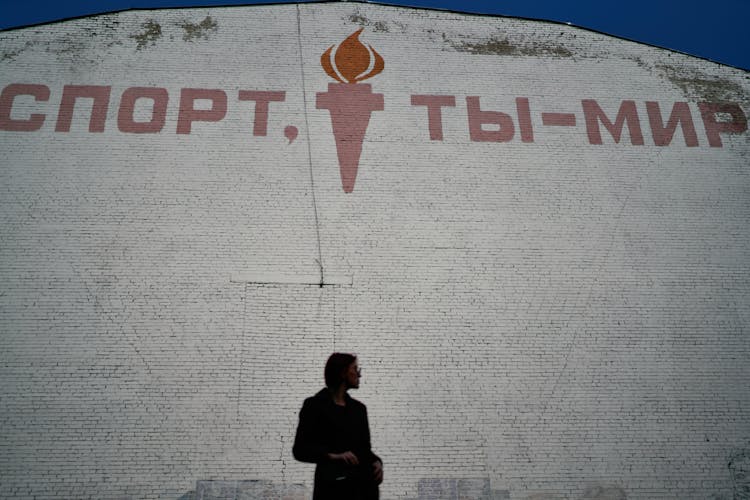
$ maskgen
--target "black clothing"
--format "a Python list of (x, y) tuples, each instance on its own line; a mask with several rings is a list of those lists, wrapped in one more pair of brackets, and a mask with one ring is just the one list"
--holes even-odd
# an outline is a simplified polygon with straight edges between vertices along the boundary
[[(299, 461), (316, 463), (313, 500), (369, 500), (378, 498), (378, 487), (372, 478), (373, 472), (372, 464), (380, 460), (371, 450), (370, 436), (366, 408), (364, 404), (346, 395), (346, 406), (336, 405), (330, 391), (324, 388), (314, 396), (306, 399), (301, 410), (293, 450), (294, 457)], [(359, 461), (359, 466), (352, 466), (339, 461), (331, 461), (325, 455), (329, 453), (341, 453), (350, 451), (356, 455)]]

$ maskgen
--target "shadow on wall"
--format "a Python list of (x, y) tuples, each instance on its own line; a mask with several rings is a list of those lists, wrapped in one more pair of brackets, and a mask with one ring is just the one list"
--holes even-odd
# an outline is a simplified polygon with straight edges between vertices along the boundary
[[(208, 480), (197, 481), (195, 490), (187, 493), (176, 500), (308, 500), (311, 496), (312, 492), (302, 484), (292, 485), (259, 480), (247, 480), (229, 481)], [(509, 490), (494, 490), (490, 488), (490, 478), (423, 478), (418, 483), (418, 497), (410, 500), (510, 500)], [(580, 500), (627, 500), (627, 496), (621, 487), (609, 485), (595, 485), (586, 490)], [(566, 500), (566, 497), (551, 493), (539, 493), (528, 496), (524, 500)]]

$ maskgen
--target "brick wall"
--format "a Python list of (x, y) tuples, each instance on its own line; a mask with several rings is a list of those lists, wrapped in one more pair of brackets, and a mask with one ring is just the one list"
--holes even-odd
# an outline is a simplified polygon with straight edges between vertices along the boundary
[[(748, 493), (747, 456), (750, 445), (750, 316), (750, 197), (748, 72), (559, 24), (352, 3), (122, 12), (0, 33), (0, 147), (0, 340), (0, 496), (7, 498), (146, 498), (303, 497), (311, 491), (313, 466), (293, 461), (291, 446), (301, 401), (322, 387), (322, 365), (332, 349), (358, 353), (363, 370), (362, 388), (353, 395), (368, 405), (374, 448), (386, 463), (382, 498), (622, 499), (733, 499)], [(371, 113), (352, 193), (344, 193), (330, 112), (315, 105), (332, 80), (320, 65), (321, 53), (363, 27), (361, 39), (385, 59), (384, 71), (362, 83), (383, 96), (384, 110)], [(414, 96), (452, 96), (454, 105), (440, 106), (442, 139), (431, 137), (427, 105), (411, 104)], [(161, 97), (122, 104), (132, 88), (158, 88)], [(260, 101), (240, 99), (240, 91), (283, 92), (283, 100)], [(189, 101), (185, 89), (209, 89), (212, 100)], [(541, 113), (562, 113), (576, 125), (553, 125)], [(65, 107), (65, 92), (109, 97), (80, 98)], [(659, 147), (675, 109), (672, 140)], [(604, 122), (584, 101), (595, 102), (609, 122)]]

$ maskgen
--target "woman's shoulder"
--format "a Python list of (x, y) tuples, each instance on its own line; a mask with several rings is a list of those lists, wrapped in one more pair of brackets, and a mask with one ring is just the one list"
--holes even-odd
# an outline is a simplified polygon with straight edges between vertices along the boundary
[(354, 398), (353, 398), (347, 394), (347, 405), (351, 405), (354, 408), (361, 409), (359, 410), (366, 411), (366, 405), (358, 400)]

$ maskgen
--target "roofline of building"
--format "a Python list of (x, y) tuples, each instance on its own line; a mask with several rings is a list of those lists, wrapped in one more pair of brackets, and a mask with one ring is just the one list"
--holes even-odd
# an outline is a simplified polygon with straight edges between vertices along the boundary
[(750, 70), (732, 64), (716, 61), (707, 57), (688, 53), (675, 49), (665, 47), (590, 28), (556, 20), (518, 16), (510, 16), (501, 14), (468, 12), (458, 10), (433, 7), (397, 5), (383, 0), (307, 0), (309, 1), (286, 2), (269, 1), (250, 4), (224, 4), (145, 8), (137, 7), (88, 14), (1, 29), (0, 33), (10, 31), (49, 25), (98, 16), (116, 14), (128, 12), (174, 10), (266, 6), (321, 4), (348, 3), (358, 3), (400, 8), (443, 12), (471, 16), (516, 19), (537, 22), (543, 22), (563, 26), (572, 27), (594, 33), (683, 55), (747, 72)]

